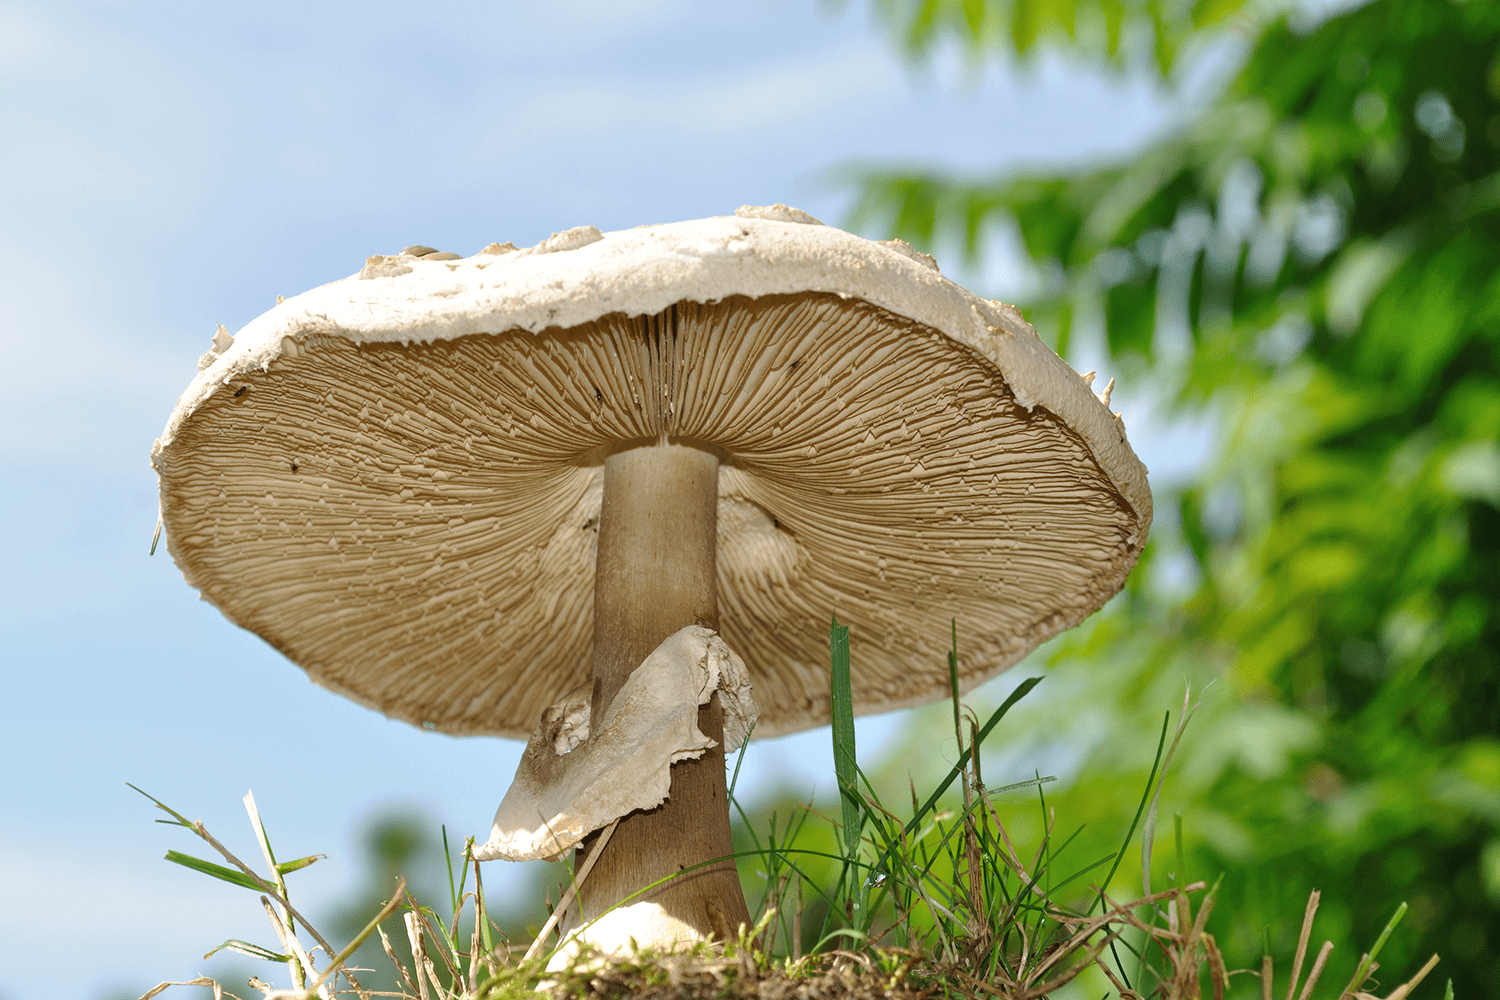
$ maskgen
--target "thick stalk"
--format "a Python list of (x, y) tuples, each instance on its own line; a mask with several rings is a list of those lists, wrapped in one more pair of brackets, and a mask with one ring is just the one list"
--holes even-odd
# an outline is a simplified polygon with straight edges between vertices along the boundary
[[(601, 713), (634, 669), (665, 639), (688, 624), (718, 628), (715, 566), (718, 466), (716, 456), (694, 448), (665, 444), (622, 451), (607, 458), (599, 527), (594, 629), (592, 715), (597, 732)], [(670, 798), (656, 809), (630, 814), (622, 819), (578, 893), (579, 919), (590, 922), (646, 885), (732, 851), (725, 777), (721, 710), (717, 694), (699, 713), (698, 727), (718, 744), (697, 758), (672, 765)], [(677, 877), (599, 920), (582, 935), (605, 950), (625, 949), (631, 937), (642, 945), (665, 947), (733, 935), (750, 917), (733, 862), (723, 862)], [(581, 865), (596, 840), (590, 836), (579, 849), (575, 862)]]

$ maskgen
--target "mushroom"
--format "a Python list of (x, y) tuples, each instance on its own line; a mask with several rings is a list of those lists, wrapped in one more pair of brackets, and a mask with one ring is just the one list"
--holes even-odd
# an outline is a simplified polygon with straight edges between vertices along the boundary
[[(284, 301), (207, 355), (153, 450), (169, 547), (187, 580), (236, 623), (259, 634), (324, 686), (396, 718), (443, 732), (531, 738), (517, 786), (532, 828), (558, 837), (527, 849), (555, 853), (577, 842), (581, 863), (617, 819), (579, 891), (573, 925), (604, 948), (725, 937), (749, 917), (732, 863), (731, 854), (724, 768), (726, 703), (735, 735), (759, 706), (758, 737), (827, 723), (826, 624), (834, 613), (862, 640), (854, 671), (855, 711), (870, 714), (946, 697), (945, 622), (956, 616), (971, 638), (958, 683), (966, 691), (1096, 610), (1120, 588), (1146, 541), (1151, 495), (1117, 413), (1039, 339), (1013, 307), (974, 296), (939, 274), (935, 261), (898, 241), (870, 242), (778, 204), (721, 217), (607, 233), (579, 226), (523, 251), (498, 243), (467, 259), (421, 247), (370, 259), (358, 274)], [(579, 751), (586, 691), (590, 740), (629, 747), (617, 762)], [(501, 856), (526, 837), (498, 824), (489, 849)], [(623, 899), (684, 868), (691, 870), (595, 921)], [(664, 803), (646, 779), (665, 770), (670, 781)], [(667, 677), (683, 678), (693, 694), (664, 694)], [(740, 698), (739, 657), (754, 689)], [(626, 784), (612, 805), (599, 789)]]

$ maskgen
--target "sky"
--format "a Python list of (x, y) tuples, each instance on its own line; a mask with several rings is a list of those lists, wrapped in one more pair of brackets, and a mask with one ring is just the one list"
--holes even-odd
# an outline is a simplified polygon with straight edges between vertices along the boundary
[[(456, 834), (484, 834), (522, 750), (518, 741), (449, 738), (393, 722), (312, 685), (295, 665), (197, 599), (164, 550), (147, 557), (157, 511), (149, 450), (219, 322), (234, 332), (277, 300), (355, 272), (367, 256), (419, 243), (467, 255), (494, 241), (527, 246), (571, 226), (605, 229), (731, 213), (739, 204), (791, 203), (836, 226), (851, 209), (850, 165), (940, 165), (964, 175), (1087, 162), (1131, 152), (1182, 120), (1194, 88), (1172, 93), (1142, 75), (1108, 75), (1054, 58), (976, 67), (948, 52), (921, 66), (905, 61), (867, 5), (761, 0), (719, 5), (680, 0), (570, 0), (546, 4), (244, 4), (0, 2), (0, 483), (6, 542), (0, 568), (0, 880), (0, 1000), (138, 995), (156, 982), (214, 971), (200, 955), (226, 937), (267, 938), (251, 896), (160, 860), (167, 848), (202, 853), (186, 832), (152, 823), (157, 814), (124, 783), (139, 785), (254, 856), (240, 797), (251, 788), (283, 856), (328, 852), (296, 885), (310, 912), (333, 905), (353, 877), (361, 829), (378, 810), (413, 809)], [(741, 786), (750, 801), (774, 788), (831, 789), (828, 732), (753, 743)], [(1203, 428), (1164, 426), (1149, 407), (1148, 387), (1121, 386), (1114, 397), (1157, 484), (1187, 475), (1206, 447)], [(1023, 272), (1002, 245), (983, 269), (954, 267), (941, 239), (932, 249), (948, 273), (991, 297), (1023, 287)], [(878, 756), (911, 721), (900, 715), (861, 720), (861, 751)], [(508, 884), (494, 863), (492, 888)]]

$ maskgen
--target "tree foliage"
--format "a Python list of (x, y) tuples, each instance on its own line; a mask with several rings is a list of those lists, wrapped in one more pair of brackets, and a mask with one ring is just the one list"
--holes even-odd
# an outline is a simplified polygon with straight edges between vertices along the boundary
[(957, 39), (977, 54), (989, 49), (1009, 49), (1022, 56), (1032, 53), (1043, 42), (1055, 38), (1116, 65), (1122, 65), (1144, 41), (1162, 73), (1170, 72), (1183, 43), (1203, 28), (1222, 24), (1245, 12), (1246, 0), (876, 0), (876, 6), (897, 29), (904, 45), (911, 53), (922, 53), (946, 39)]
[[(1065, 351), (1071, 337), (1100, 326), (1116, 364), (1168, 384), (1178, 407), (1214, 417), (1223, 431), (1216, 459), (1190, 487), (1158, 499), (1158, 529), (1147, 559), (1117, 607), (1057, 653), (1060, 661), (1106, 661), (1131, 682), (1114, 682), (1124, 720), (1157, 702), (1164, 670), (1221, 677), (1226, 688), (1182, 770), (1185, 822), (1200, 864), (1228, 871), (1221, 907), (1242, 924), (1227, 938), (1240, 965), (1258, 964), (1262, 926), (1289, 922), (1310, 887), (1337, 901), (1324, 929), (1350, 962), (1402, 899), (1413, 904), (1399, 958), (1440, 952), (1460, 994), (1489, 995), (1500, 980), (1500, 404), (1500, 4), (1443, 0), (1379, 0), (1300, 32), (1282, 18), (1260, 26), (1238, 77), (1192, 124), (1123, 163), (1075, 174), (959, 182), (939, 174), (872, 173), (862, 178), (858, 214), (921, 246), (939, 230), (960, 231), (977, 257), (993, 219), (1012, 219), (1048, 284), (1026, 311)], [(990, 5), (937, 1), (908, 23), (908, 39), (923, 40), (941, 24), (967, 26), (973, 44), (994, 44), (985, 17), (955, 18)], [(1182, 3), (1181, 31), (1196, 30), (1201, 7)], [(1150, 584), (1173, 569), (1186, 590)], [(1036, 35), (1014, 34), (1018, 50)]]

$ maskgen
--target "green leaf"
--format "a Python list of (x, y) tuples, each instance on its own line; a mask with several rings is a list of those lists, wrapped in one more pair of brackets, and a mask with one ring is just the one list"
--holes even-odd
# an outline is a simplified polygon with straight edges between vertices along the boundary
[(935, 31), (936, 19), (941, 0), (923, 0), (907, 28), (906, 35), (908, 47), (915, 50), (925, 47), (930, 41)]
[(1156, 304), (1156, 284), (1143, 282), (1117, 286), (1108, 293), (1106, 301), (1106, 329), (1111, 355), (1120, 356), (1135, 353), (1150, 357), (1153, 341)]
[(1108, 55), (1113, 58), (1119, 55), (1125, 11), (1123, 0), (1100, 0), (1100, 8), (1103, 16), (1106, 33), (1106, 50)]
[(1041, 0), (1014, 0), (1012, 15), (1012, 38), (1017, 52), (1023, 54), (1029, 52), (1036, 42), (1041, 31), (1042, 13), (1039, 9)]
[(1169, 74), (1176, 54), (1176, 42), (1170, 25), (1160, 3), (1156, 2), (1149, 5), (1153, 34), (1154, 55), (1161, 75), (1165, 77)]
[(1244, 0), (1195, 0), (1191, 14), (1191, 23), (1196, 28), (1205, 28), (1221, 23), (1245, 6)]
[(982, 41), (986, 9), (986, 0), (962, 0), (962, 6), (964, 21), (973, 40), (977, 42)]
[(165, 860), (211, 876), (220, 880), (258, 892), (265, 891), (261, 884), (242, 872), (170, 849), (165, 856)]
[(1047, 0), (1047, 8), (1046, 21), (1062, 29), (1068, 38), (1076, 40), (1077, 30), (1077, 0)]

